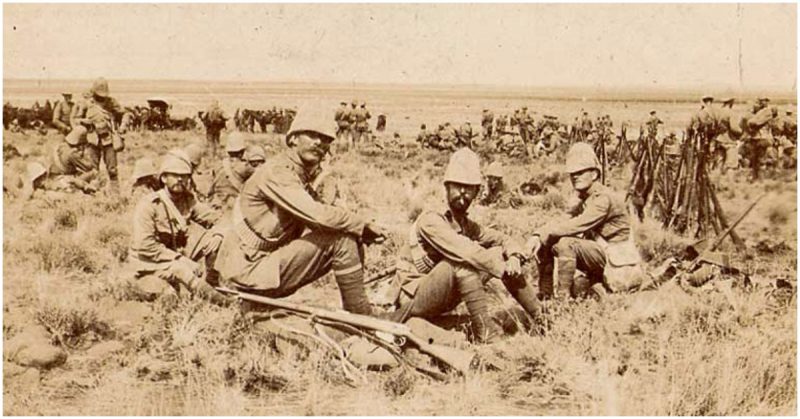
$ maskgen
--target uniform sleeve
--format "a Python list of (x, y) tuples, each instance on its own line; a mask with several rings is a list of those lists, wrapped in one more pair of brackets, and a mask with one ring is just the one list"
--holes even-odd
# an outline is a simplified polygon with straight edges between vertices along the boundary
[(190, 214), (190, 220), (196, 222), (205, 228), (211, 228), (221, 217), (220, 213), (213, 206), (197, 201), (196, 200)]
[(478, 242), (484, 248), (489, 248), (498, 246), (502, 247), (505, 255), (509, 256), (515, 253), (524, 254), (522, 246), (514, 239), (494, 229), (480, 226), (477, 223), (471, 222), (472, 227), (477, 232)]
[(421, 215), (417, 222), (418, 234), (436, 250), (449, 260), (459, 263), (464, 263), (480, 271), (485, 272), (497, 278), (501, 278), (504, 272), (504, 263), (481, 245), (483, 244), (494, 243), (498, 238), (490, 231), (479, 231), (480, 241), (474, 241), (465, 236), (459, 234), (438, 214), (431, 212), (426, 212)]
[(85, 102), (81, 101), (74, 104), (70, 117), (70, 123), (73, 128), (88, 120), (85, 120), (85, 116), (86, 106)]
[(172, 250), (157, 240), (156, 233), (155, 216), (155, 206), (146, 198), (140, 201), (135, 210), (134, 214), (132, 240), (132, 249), (137, 255), (139, 259), (151, 262), (162, 262), (174, 260), (178, 258), (180, 254)]
[(605, 195), (600, 195), (586, 200), (584, 211), (577, 216), (566, 221), (559, 225), (551, 225), (546, 227), (535, 234), (540, 236), (545, 245), (553, 245), (560, 237), (574, 236), (591, 230), (603, 222), (610, 210), (611, 205), (611, 201), (609, 197)]
[(263, 176), (264, 182), (258, 187), (268, 198), (279, 206), (307, 223), (324, 228), (339, 231), (344, 231), (356, 235), (361, 235), (366, 224), (365, 220), (350, 211), (315, 201), (289, 169), (278, 168), (270, 171), (269, 176)]
[(748, 119), (747, 123), (749, 128), (753, 130), (757, 130), (761, 128), (768, 123), (772, 118), (772, 112), (768, 108), (764, 108), (757, 113), (755, 115)]

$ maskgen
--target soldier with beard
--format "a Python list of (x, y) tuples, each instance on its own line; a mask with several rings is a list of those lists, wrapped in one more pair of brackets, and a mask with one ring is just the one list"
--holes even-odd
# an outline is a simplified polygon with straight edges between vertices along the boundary
[[(216, 284), (216, 274), (211, 270), (222, 235), (207, 230), (219, 219), (218, 214), (209, 207), (197, 201), (189, 187), (192, 171), (189, 163), (174, 155), (166, 154), (158, 171), (162, 188), (143, 197), (138, 203), (134, 212), (131, 251), (138, 284), (142, 290), (156, 295), (167, 292), (171, 288), (178, 292), (184, 289), (216, 303), (224, 303), (225, 299), (208, 284)], [(205, 257), (206, 270), (196, 261)]]
[(470, 149), (462, 148), (452, 155), (445, 172), (444, 183), (448, 205), (441, 209), (424, 211), (415, 221), (409, 232), (407, 245), (402, 248), (397, 260), (397, 273), (402, 285), (399, 308), (393, 317), (401, 321), (410, 316), (432, 319), (456, 308), (461, 302), (465, 303), (470, 316), (473, 337), (476, 342), (494, 342), (502, 331), (489, 317), (489, 299), (483, 285), (491, 278), (499, 278), (511, 294), (535, 320), (540, 319), (540, 306), (532, 287), (525, 279), (521, 266), (526, 260), (519, 245), (512, 239), (495, 230), (480, 225), (468, 217), (468, 210), (481, 185), (480, 158)]

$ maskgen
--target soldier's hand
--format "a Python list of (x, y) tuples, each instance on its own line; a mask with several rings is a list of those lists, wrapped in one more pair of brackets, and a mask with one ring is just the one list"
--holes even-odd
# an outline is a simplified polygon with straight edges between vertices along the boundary
[(526, 244), (526, 248), (530, 250), (532, 256), (538, 263), (538, 254), (542, 247), (542, 243), (540, 238), (537, 234), (528, 240)]
[(388, 230), (383, 226), (373, 221), (366, 224), (362, 233), (362, 241), (366, 244), (370, 244), (377, 243), (379, 244), (384, 242), (388, 234)]
[(515, 257), (510, 257), (506, 262), (505, 271), (504, 269), (504, 274), (509, 277), (514, 278), (522, 275), (522, 271), (521, 264), (519, 258)]

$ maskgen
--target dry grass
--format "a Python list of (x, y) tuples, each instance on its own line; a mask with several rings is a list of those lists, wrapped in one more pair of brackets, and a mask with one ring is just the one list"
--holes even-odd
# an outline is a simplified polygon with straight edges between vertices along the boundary
[[(143, 304), (128, 283), (125, 267), (130, 230), (126, 220), (135, 203), (100, 195), (93, 197), (75, 196), (49, 206), (6, 199), (4, 226), (4, 332), (7, 339), (34, 321), (44, 325), (71, 355), (66, 365), (46, 374), (32, 387), (4, 386), (4, 414), (101, 415), (776, 415), (796, 415), (796, 297), (793, 291), (725, 289), (732, 281), (689, 293), (676, 286), (630, 295), (615, 295), (601, 303), (590, 301), (547, 306), (552, 326), (545, 336), (518, 333), (495, 345), (474, 348), (486, 362), (465, 378), (443, 383), (401, 368), (386, 372), (364, 371), (366, 383), (350, 383), (329, 351), (317, 346), (293, 345), (242, 318), (235, 308), (216, 308), (200, 301), (163, 298)], [(366, 211), (391, 227), (393, 238), (384, 246), (367, 248), (369, 270), (390, 265), (414, 214), (425, 208), (440, 208), (443, 201), (442, 175), (448, 156), (426, 150), (392, 148), (387, 159), (374, 151), (335, 156), (333, 163), (345, 184), (350, 207)], [(554, 174), (558, 168), (541, 162), (503, 159), (512, 185), (538, 176), (550, 183), (551, 191), (518, 210), (474, 208), (472, 216), (520, 239), (535, 228), (560, 218), (569, 187), (567, 180)], [(780, 254), (759, 256), (747, 262), (748, 271), (762, 275), (796, 275), (794, 212), (789, 204), (770, 204), (758, 209), (740, 228), (750, 240), (777, 234), (791, 250)], [(651, 266), (681, 251), (689, 241), (662, 230), (651, 219), (633, 226), (641, 251)], [(134, 151), (123, 154), (122, 180), (128, 179), (135, 156), (154, 155), (193, 139), (194, 134), (148, 134), (130, 139)], [(150, 320), (131, 330), (106, 321), (97, 304), (110, 297), (115, 304), (142, 304), (152, 311)], [(330, 277), (294, 296), (299, 300), (328, 305), (339, 297)], [(127, 350), (98, 360), (86, 359), (86, 347), (96, 341), (122, 340)], [(737, 191), (732, 215), (739, 212), (749, 196), (758, 196), (759, 186), (731, 182), (728, 189)], [(276, 136), (254, 135), (248, 140), (263, 142), (273, 154), (282, 148)], [(795, 191), (776, 183), (772, 191), (788, 203)], [(612, 185), (624, 184), (624, 169), (613, 176)], [(55, 138), (35, 138), (36, 143), (47, 144)], [(508, 296), (503, 293), (500, 303), (511, 306)], [(29, 158), (35, 147), (21, 149)], [(6, 141), (23, 141), (24, 137), (11, 136)], [(721, 181), (735, 182), (733, 175)]]

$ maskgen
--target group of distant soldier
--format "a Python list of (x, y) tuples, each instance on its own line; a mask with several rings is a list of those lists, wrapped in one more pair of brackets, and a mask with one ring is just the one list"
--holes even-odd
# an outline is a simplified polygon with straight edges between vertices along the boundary
[[(233, 117), (234, 124), (237, 130), (243, 132), (255, 133), (255, 132), (267, 133), (270, 126), (273, 133), (283, 134), (287, 133), (293, 119), (296, 115), (296, 110), (288, 108), (278, 108), (274, 106), (270, 109), (264, 110), (241, 109), (237, 108)], [(260, 131), (256, 131), (257, 126)]]
[[(372, 141), (375, 135), (370, 127), (369, 121), (372, 117), (365, 101), (360, 102), (355, 99), (351, 101), (349, 108), (347, 101), (340, 101), (340, 107), (334, 112), (334, 119), (336, 126), (336, 139), (344, 143), (348, 149), (353, 149), (358, 148)], [(385, 114), (378, 114), (375, 131), (382, 132), (386, 129), (387, 118)]]

